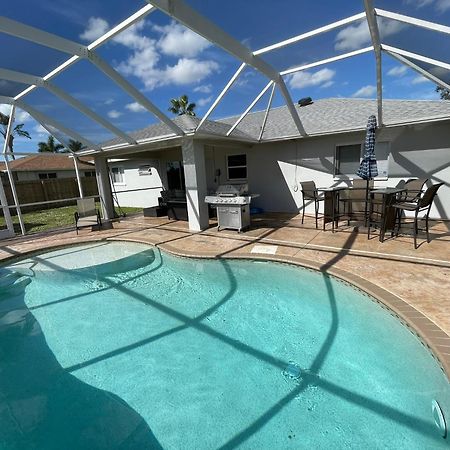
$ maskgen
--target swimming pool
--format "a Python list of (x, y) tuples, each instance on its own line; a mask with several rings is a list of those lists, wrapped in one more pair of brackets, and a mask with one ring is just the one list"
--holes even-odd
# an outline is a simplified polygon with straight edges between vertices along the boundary
[(0, 286), (0, 449), (74, 449), (151, 448), (184, 449), (243, 448), (447, 448), (450, 442), (439, 435), (431, 413), (431, 402), (435, 398), (450, 417), (450, 395), (448, 381), (431, 354), (405, 326), (361, 292), (336, 279), (314, 271), (283, 264), (245, 260), (207, 260), (180, 258), (139, 243), (104, 242), (51, 251), (7, 266), (22, 271), (18, 287)]

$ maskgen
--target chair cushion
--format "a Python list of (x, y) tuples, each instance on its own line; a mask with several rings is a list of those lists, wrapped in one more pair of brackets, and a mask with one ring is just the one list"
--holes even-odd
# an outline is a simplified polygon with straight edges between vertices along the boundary
[(86, 225), (86, 226), (90, 225), (94, 225), (98, 223), (98, 219), (97, 215), (93, 215), (95, 216), (91, 216), (79, 218), (79, 219), (77, 222), (77, 226), (82, 226)]

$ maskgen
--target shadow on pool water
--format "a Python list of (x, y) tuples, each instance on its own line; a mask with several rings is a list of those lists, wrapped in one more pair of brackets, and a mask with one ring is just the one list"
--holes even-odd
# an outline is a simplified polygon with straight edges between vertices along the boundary
[(0, 359), (1, 363), (0, 378), (0, 448), (11, 449), (163, 449), (143, 418), (121, 398), (110, 392), (93, 387), (83, 382), (63, 369), (48, 346), (39, 324), (24, 303), (23, 291), (12, 297), (0, 299)]

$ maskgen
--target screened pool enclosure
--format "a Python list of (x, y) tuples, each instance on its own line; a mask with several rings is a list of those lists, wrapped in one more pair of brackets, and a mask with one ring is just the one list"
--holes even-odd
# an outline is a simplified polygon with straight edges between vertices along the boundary
[[(7, 227), (3, 236), (14, 235), (10, 209), (16, 210), (23, 235), (25, 230), (10, 164), (11, 158), (36, 153), (21, 150), (21, 141), (17, 138), (14, 150), (7, 145), (17, 123), (29, 116), (67, 148), (70, 140), (81, 142), (85, 147), (72, 155), (80, 191), (83, 197), (76, 155), (94, 155), (100, 196), (104, 194), (109, 183), (106, 166), (97, 161), (123, 149), (136, 151), (162, 139), (175, 142), (204, 135), (207, 123), (223, 116), (238, 116), (228, 130), (225, 136), (233, 139), (249, 112), (256, 109), (265, 110), (257, 142), (264, 142), (264, 128), (272, 109), (285, 104), (300, 139), (306, 133), (296, 108), (293, 87), (305, 86), (303, 93), (321, 76), (325, 82), (332, 83), (329, 67), (340, 63), (343, 75), (353, 70), (346, 62), (360, 60), (359, 69), (374, 88), (377, 104), (378, 124), (383, 127), (384, 65), (395, 63), (412, 70), (444, 89), (450, 89), (450, 25), (450, 5), (442, 0), (416, 2), (408, 0), (352, 0), (344, 2), (330, 2), (322, 8), (313, 8), (314, 2), (297, 0), (252, 2), (233, 0), (219, 3), (196, 0), (108, 1), (71, 2), (64, 0), (37, 3), (30, 0), (3, 4), (0, 20), (0, 43), (2, 50), (0, 69), (0, 102), (3, 113), (10, 117), (2, 154), (14, 201), (8, 205), (3, 186), (0, 182), (0, 198)], [(186, 91), (203, 95), (201, 105), (204, 109), (195, 128), (187, 134), (167, 113), (168, 100)], [(135, 140), (129, 131), (153, 124), (161, 124), (162, 135)], [(205, 75), (215, 73), (214, 83), (210, 83)], [(347, 87), (341, 82), (344, 97)], [(127, 121), (133, 114), (133, 126)]]

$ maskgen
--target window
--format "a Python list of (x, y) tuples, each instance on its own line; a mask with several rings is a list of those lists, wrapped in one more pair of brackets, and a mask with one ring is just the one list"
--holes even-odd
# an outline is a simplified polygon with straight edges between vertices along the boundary
[[(334, 167), (334, 175), (337, 177), (342, 176), (346, 176), (353, 178), (359, 168), (361, 159), (363, 155), (363, 144), (351, 144), (349, 145), (344, 145), (336, 146)], [(387, 178), (388, 174), (388, 170), (390, 149), (390, 143), (386, 141), (378, 141), (375, 145), (375, 153), (377, 162), (378, 174), (378, 178)]]
[(38, 175), (40, 180), (49, 179), (53, 179), (57, 178), (57, 174), (55, 173), (39, 173)]
[(246, 154), (238, 154), (234, 155), (227, 155), (227, 170), (228, 180), (232, 180), (247, 179), (247, 161)]
[(124, 171), (123, 167), (112, 167), (111, 170), (111, 174), (112, 180), (114, 184), (124, 184)]
[(183, 163), (180, 161), (170, 161), (172, 162), (167, 162), (166, 166), (167, 182), (167, 186), (168, 190), (185, 190), (185, 183)]
[(335, 158), (335, 176), (343, 175), (350, 176), (356, 175), (358, 169), (360, 164), (362, 145), (360, 144), (354, 144), (350, 145), (341, 145), (336, 147)]
[(94, 177), (96, 176), (96, 172), (94, 171), (85, 171), (84, 174), (85, 177)]

